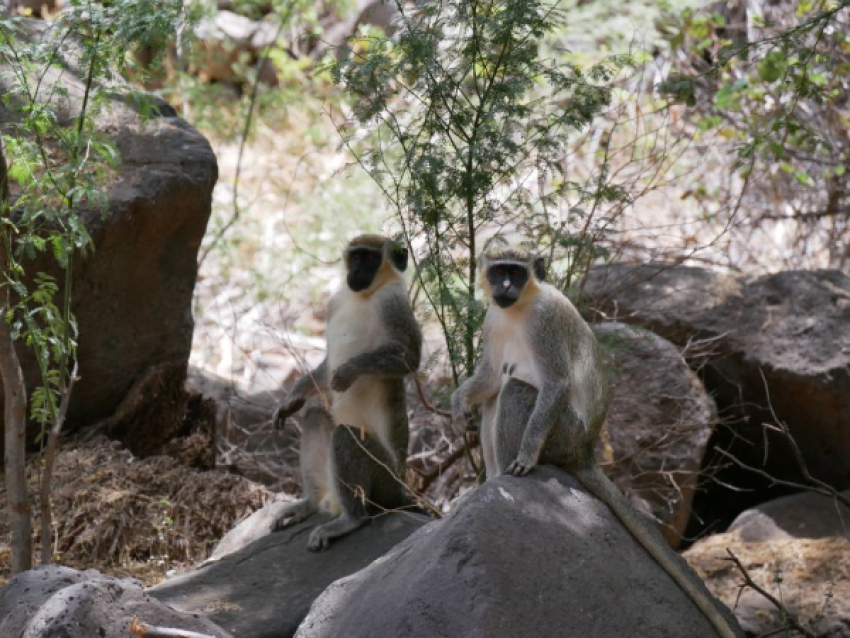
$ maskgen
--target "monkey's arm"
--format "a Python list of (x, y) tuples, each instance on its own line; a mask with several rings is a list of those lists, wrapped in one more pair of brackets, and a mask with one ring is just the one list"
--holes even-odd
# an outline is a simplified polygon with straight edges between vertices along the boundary
[(327, 356), (316, 368), (299, 378), (287, 399), (276, 410), (272, 418), (274, 425), (282, 426), (284, 420), (302, 408), (308, 398), (312, 397), (322, 389), (327, 388)]
[(496, 396), (500, 388), (500, 376), (494, 368), (488, 353), (487, 345), (485, 341), (482, 357), (472, 376), (462, 383), (452, 396), (452, 424), (459, 432), (468, 427), (469, 413), (472, 406), (482, 403)]
[(391, 296), (383, 301), (381, 316), (387, 335), (387, 341), (372, 350), (356, 355), (333, 371), (331, 382), (332, 389), (339, 392), (345, 391), (362, 375), (373, 375), (383, 377), (402, 377), (418, 370), (421, 358), (422, 336), (406, 297), (398, 296)]

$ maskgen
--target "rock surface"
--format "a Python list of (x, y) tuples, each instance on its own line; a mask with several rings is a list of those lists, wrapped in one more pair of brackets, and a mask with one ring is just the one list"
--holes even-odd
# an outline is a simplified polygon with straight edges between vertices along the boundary
[(593, 324), (594, 332), (609, 355), (611, 400), (605, 427), (596, 449), (597, 460), (611, 479), (630, 499), (635, 508), (650, 514), (658, 521), (663, 535), (672, 547), (679, 547), (691, 512), (691, 504), (704, 453), (716, 420), (716, 409), (698, 377), (691, 371), (678, 349), (668, 341), (648, 331), (619, 323)]
[[(121, 157), (121, 168), (109, 187), (109, 206), (105, 217), (99, 209), (82, 212), (96, 250), (75, 261), (72, 308), (79, 325), (79, 381), (75, 386), (67, 421), (67, 430), (111, 416), (135, 383), (140, 382), (151, 369), (158, 369), (162, 395), (179, 403), (192, 340), (193, 324), (191, 305), (197, 270), (197, 253), (210, 215), (212, 190), (217, 177), (217, 163), (209, 143), (162, 101), (154, 101), (155, 117), (145, 124), (127, 96), (118, 96), (95, 120), (97, 130), (113, 138)], [(70, 60), (66, 69), (54, 68), (43, 79), (41, 95), (58, 95), (51, 87), (56, 85), (67, 91), (67, 101), (61, 104), (60, 118), (70, 122), (79, 111), (84, 85)], [(170, 433), (143, 430), (158, 419), (148, 419), (141, 431), (119, 430), (114, 435), (141, 442), (133, 451), (142, 454), (151, 453)], [(29, 272), (45, 271), (62, 281), (53, 259), (46, 254), (27, 266)], [(22, 352), (28, 389), (41, 384), (32, 355)], [(13, 107), (0, 106), (0, 127), (5, 133), (16, 118)], [(11, 91), (11, 78), (0, 63), (0, 95)], [(156, 427), (163, 431), (174, 425), (162, 418)], [(46, 24), (31, 23), (36, 38)]]
[[(733, 522), (728, 531), (738, 531), (741, 539), (746, 542), (761, 542), (778, 539), (801, 538), (817, 539), (838, 536), (850, 537), (850, 509), (833, 498), (827, 496), (809, 492), (805, 492), (776, 499), (740, 514)], [(850, 489), (842, 493), (846, 498), (850, 499)]]
[(190, 365), (186, 385), (189, 390), (213, 401), (216, 413), (215, 418), (217, 457), (217, 467), (225, 467), (275, 491), (291, 493), (300, 490), (300, 479), (298, 443), (303, 410), (287, 420), (285, 427), (279, 429), (271, 421), (272, 414), (288, 395), (285, 390), (257, 392), (233, 380), (229, 380), (203, 369)]
[(370, 524), (334, 542), (328, 550), (318, 553), (310, 552), (306, 547), (308, 535), (313, 526), (328, 518), (316, 516), (296, 526), (266, 535), (221, 560), (208, 563), (196, 570), (176, 577), (150, 590), (152, 596), (178, 609), (188, 612), (202, 612), (236, 636), (255, 638), (279, 638), (292, 635), (308, 611), (313, 600), (332, 582), (367, 566), (423, 525), (427, 518), (411, 514), (394, 514), (378, 518)]
[(221, 540), (210, 555), (209, 562), (217, 561), (246, 547), (269, 534), (272, 525), (283, 511), (295, 500), (288, 497), (286, 500), (277, 500), (256, 511), (229, 531)]
[[(850, 355), (850, 278), (837, 271), (790, 271), (759, 277), (746, 277), (717, 273), (706, 269), (658, 264), (639, 266), (620, 264), (592, 269), (584, 286), (592, 304), (609, 316), (650, 329), (682, 347), (689, 343), (692, 355), (696, 350), (693, 340), (704, 340), (698, 364), (705, 364), (701, 377), (730, 427), (717, 429), (718, 440), (711, 445), (729, 451), (743, 464), (758, 467), (779, 478), (800, 482), (803, 475), (786, 438), (775, 432), (766, 432), (762, 424), (787, 425), (813, 475), (841, 490), (850, 486)], [(756, 503), (747, 494), (763, 500), (764, 494), (748, 492), (729, 497), (740, 500), (739, 512)], [(716, 465), (736, 465), (727, 457), (717, 457)], [(719, 476), (725, 482), (735, 484), (740, 476)]]
[(751, 589), (739, 590), (743, 579), (738, 569), (728, 560), (727, 548), (734, 553), (757, 584), (782, 602), (788, 611), (796, 617), (799, 623), (820, 638), (850, 638), (850, 539), (843, 537), (813, 539), (795, 538), (765, 542), (745, 542), (739, 530), (713, 536), (697, 543), (683, 554), (688, 561), (703, 578), (714, 594), (735, 610), (738, 620), (748, 635), (757, 636), (767, 635), (800, 636), (798, 632), (780, 630), (787, 625), (782, 613), (762, 595)]
[(503, 476), (488, 482), (467, 497), (450, 517), (424, 527), (368, 568), (334, 583), (316, 600), (297, 633), (298, 638), (401, 636), (406, 638), (563, 636), (604, 637), (616, 636), (697, 637), (716, 635), (708, 621), (621, 525), (605, 505), (588, 494), (575, 479), (553, 468), (541, 467), (525, 478)]
[(36, 567), (13, 578), (0, 593), (0, 636), (20, 638), (117, 638), (129, 635), (129, 627), (135, 616), (145, 624), (193, 631), (220, 638), (231, 638), (230, 634), (198, 615), (178, 612), (147, 595), (137, 581), (107, 576), (93, 570), (81, 571), (55, 565)]
[(244, 81), (244, 74), (237, 70), (239, 66), (255, 60), (263, 49), (274, 44), (276, 39), (281, 33), (275, 24), (266, 20), (254, 20), (223, 8), (213, 15), (202, 18), (194, 28), (197, 44), (189, 54), (190, 72), (204, 81), (235, 82)]

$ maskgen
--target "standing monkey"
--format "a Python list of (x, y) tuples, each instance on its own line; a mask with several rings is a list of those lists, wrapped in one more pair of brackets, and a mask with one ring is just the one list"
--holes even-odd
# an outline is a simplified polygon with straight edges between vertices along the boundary
[(673, 552), (654, 527), (638, 515), (596, 464), (593, 449), (608, 408), (608, 388), (602, 365), (600, 348), (591, 330), (568, 299), (558, 289), (544, 282), (545, 260), (525, 250), (493, 248), (485, 253), (481, 265), (481, 284), (491, 301), (484, 323), (483, 354), (474, 374), (459, 387), (452, 397), (453, 424), (457, 427), (466, 427), (471, 405), (482, 404), (481, 442), (488, 478), (504, 473), (522, 477), (539, 463), (550, 464), (574, 474), (591, 493), (608, 505), (622, 523), (697, 606), (723, 638), (743, 635), (728, 611), (710, 593), (696, 574)]
[(302, 431), (300, 463), (304, 496), (284, 511), (272, 527), (278, 529), (300, 522), (321, 508), (337, 517), (311, 531), (307, 547), (314, 552), (327, 548), (331, 539), (340, 537), (361, 526), (370, 510), (398, 508), (410, 504), (404, 481), (409, 432), (403, 376), (418, 370), (423, 339), (409, 303), (402, 273), (407, 268), (408, 250), (387, 237), (365, 234), (350, 241), (343, 254), (347, 274), (346, 285), (329, 300), (326, 359), (314, 370), (297, 381), (288, 400), (275, 412), (274, 421), (279, 424), (302, 407), (307, 399), (322, 388), (330, 388), (330, 411), (314, 407), (307, 410)]

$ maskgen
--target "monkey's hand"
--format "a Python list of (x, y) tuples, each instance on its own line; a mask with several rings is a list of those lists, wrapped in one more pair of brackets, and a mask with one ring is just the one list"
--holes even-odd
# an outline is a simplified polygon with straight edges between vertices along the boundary
[(452, 426), (455, 432), (460, 433), (467, 431), (475, 431), (476, 429), (472, 420), (472, 413), (469, 407), (464, 400), (461, 391), (457, 389), (452, 396)]
[(515, 476), (524, 476), (537, 465), (537, 458), (532, 459), (531, 456), (520, 451), (520, 452), (516, 459), (512, 461), (505, 471), (508, 474)]
[(357, 375), (354, 368), (345, 364), (336, 369), (331, 380), (331, 389), (337, 392), (344, 392), (350, 388), (357, 379)]
[(276, 409), (272, 417), (272, 422), (276, 428), (282, 428), (285, 424), (287, 418), (302, 408), (305, 403), (305, 399), (303, 397), (295, 395), (290, 397), (280, 406)]

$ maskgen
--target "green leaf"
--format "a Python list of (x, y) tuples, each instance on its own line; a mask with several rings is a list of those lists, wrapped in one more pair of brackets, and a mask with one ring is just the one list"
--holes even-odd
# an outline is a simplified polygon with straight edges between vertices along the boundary
[(784, 76), (787, 66), (787, 59), (785, 55), (778, 51), (770, 51), (760, 62), (758, 66), (758, 74), (761, 79), (766, 82), (771, 83), (775, 82)]

